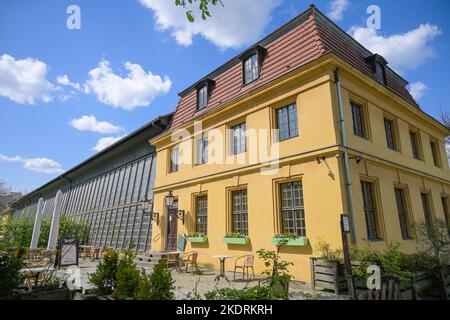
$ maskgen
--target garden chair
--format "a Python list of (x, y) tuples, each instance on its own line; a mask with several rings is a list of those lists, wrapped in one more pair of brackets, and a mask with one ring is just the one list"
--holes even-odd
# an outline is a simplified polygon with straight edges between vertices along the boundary
[(84, 248), (84, 254), (83, 259), (85, 260), (89, 258), (92, 261), (94, 261), (96, 254), (96, 248)]
[(254, 263), (254, 255), (245, 255), (240, 257), (236, 258), (235, 262), (234, 273), (234, 281), (236, 278), (236, 272), (238, 269), (242, 269), (243, 275), (243, 280), (245, 280), (245, 275), (247, 272), (247, 280), (249, 277), (249, 269), (253, 270), (252, 271), (253, 279), (255, 279), (254, 268), (253, 269)]
[(101, 253), (100, 255), (102, 259), (105, 255), (107, 255), (111, 254), (114, 250), (111, 248), (104, 248), (102, 250), (101, 248)]
[(196, 272), (197, 271), (199, 270), (197, 264), (198, 252), (190, 252), (188, 253), (183, 254), (179, 262), (180, 271), (183, 269), (181, 269), (184, 265), (186, 268), (186, 272), (188, 272), (188, 269), (190, 265), (193, 269), (194, 267)]

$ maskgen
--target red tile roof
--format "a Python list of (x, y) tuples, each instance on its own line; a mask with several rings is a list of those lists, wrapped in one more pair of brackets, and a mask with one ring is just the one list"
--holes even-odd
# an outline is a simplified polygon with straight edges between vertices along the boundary
[[(247, 86), (243, 86), (243, 78), (242, 63), (238, 56), (204, 78), (213, 79), (215, 83), (206, 108), (198, 112), (196, 106), (197, 102), (195, 84), (180, 94), (181, 98), (174, 114), (171, 127), (175, 128), (191, 120), (201, 114), (209, 112), (218, 107), (299, 67), (320, 57), (329, 52), (333, 52), (365, 74), (375, 79), (375, 76), (365, 58), (372, 54), (338, 27), (315, 8), (310, 8), (262, 40), (257, 44), (262, 46), (267, 50), (261, 69), (260, 78)], [(396, 94), (417, 107), (417, 105), (406, 88), (407, 82), (401, 78), (387, 67), (386, 74), (386, 87)]]

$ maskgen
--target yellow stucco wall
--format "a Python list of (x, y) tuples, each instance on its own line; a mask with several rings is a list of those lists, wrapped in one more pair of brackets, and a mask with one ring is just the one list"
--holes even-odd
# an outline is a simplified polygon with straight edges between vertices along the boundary
[[(413, 241), (402, 241), (393, 189), (395, 184), (407, 185), (413, 218), (424, 217), (419, 192), (425, 189), (432, 191), (434, 215), (444, 217), (440, 196), (450, 193), (450, 176), (443, 143), (446, 132), (434, 122), (384, 91), (333, 56), (328, 56), (287, 75), (259, 89), (254, 93), (201, 118), (205, 132), (215, 129), (223, 133), (229, 126), (245, 120), (247, 129), (269, 129), (275, 126), (275, 109), (296, 102), (298, 114), (299, 137), (279, 143), (280, 157), (278, 173), (271, 175), (261, 175), (261, 164), (211, 164), (199, 166), (182, 164), (179, 172), (168, 173), (170, 149), (178, 143), (170, 141), (171, 131), (149, 141), (157, 147), (157, 171), (154, 192), (154, 211), (160, 213), (160, 225), (153, 224), (152, 251), (164, 251), (167, 226), (167, 210), (164, 204), (164, 198), (171, 189), (178, 200), (179, 209), (186, 212), (185, 226), (178, 220), (178, 232), (186, 234), (194, 231), (194, 197), (199, 194), (208, 194), (208, 244), (188, 244), (185, 251), (198, 251), (200, 263), (217, 269), (220, 263), (212, 255), (227, 254), (236, 257), (264, 248), (274, 250), (271, 239), (275, 233), (280, 232), (279, 183), (295, 180), (302, 180), (307, 234), (310, 244), (306, 247), (291, 247), (283, 249), (282, 258), (295, 263), (291, 270), (296, 279), (310, 283), (309, 257), (314, 254), (313, 249), (318, 238), (323, 238), (335, 248), (342, 247), (339, 223), (340, 214), (348, 211), (343, 160), (332, 156), (341, 151), (340, 142), (338, 107), (333, 73), (337, 65), (341, 67), (346, 127), (350, 147), (353, 155), (362, 155), (364, 160), (359, 164), (351, 161), (351, 171), (354, 199), (356, 235), (360, 244), (367, 243), (361, 195), (360, 182), (361, 177), (372, 179), (376, 182), (380, 206), (379, 211), (383, 241), (371, 242), (371, 246), (382, 248), (389, 242), (401, 242), (405, 251), (414, 251), (417, 244)], [(248, 194), (248, 216), (250, 244), (245, 246), (225, 245), (221, 239), (230, 231), (230, 191), (246, 186)], [(370, 140), (366, 140), (353, 136), (351, 122), (350, 99), (357, 99), (366, 106)], [(383, 119), (384, 111), (396, 119), (401, 152), (387, 150)], [(409, 124), (419, 129), (423, 148), (424, 161), (413, 160), (409, 139)], [(429, 134), (438, 140), (441, 153), (443, 168), (437, 168), (433, 165), (429, 149)], [(320, 165), (314, 160), (320, 156), (331, 156)], [(255, 272), (262, 272), (263, 266), (257, 259)], [(228, 259), (227, 270), (232, 270), (235, 261)], [(192, 122), (183, 127), (193, 134)], [(194, 140), (191, 135), (184, 143), (194, 145)], [(270, 145), (275, 142), (269, 137)], [(227, 145), (221, 147), (226, 151)]]

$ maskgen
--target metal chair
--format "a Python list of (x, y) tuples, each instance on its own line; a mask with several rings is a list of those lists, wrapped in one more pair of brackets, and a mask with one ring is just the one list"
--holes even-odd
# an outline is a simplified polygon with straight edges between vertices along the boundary
[(234, 273), (234, 281), (236, 278), (236, 272), (238, 269), (242, 269), (243, 275), (243, 280), (245, 280), (245, 275), (247, 272), (247, 280), (249, 277), (249, 268), (250, 270), (251, 268), (252, 272), (253, 279), (255, 279), (254, 268), (253, 269), (254, 261), (254, 255), (250, 254), (251, 255), (246, 255), (236, 258), (235, 262)]

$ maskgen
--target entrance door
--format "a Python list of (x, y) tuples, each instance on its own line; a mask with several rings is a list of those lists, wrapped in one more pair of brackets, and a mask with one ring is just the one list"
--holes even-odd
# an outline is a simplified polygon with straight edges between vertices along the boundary
[(177, 251), (177, 235), (178, 229), (178, 202), (174, 201), (174, 202), (171, 209), (169, 210), (168, 215), (168, 225), (167, 234), (166, 251)]

